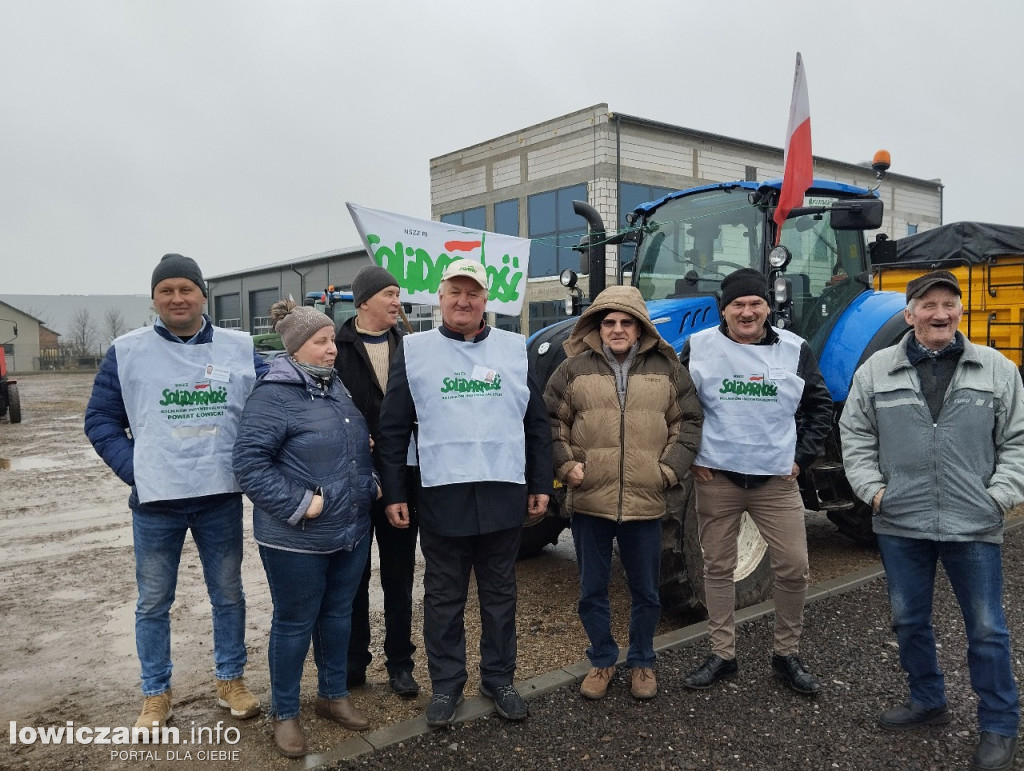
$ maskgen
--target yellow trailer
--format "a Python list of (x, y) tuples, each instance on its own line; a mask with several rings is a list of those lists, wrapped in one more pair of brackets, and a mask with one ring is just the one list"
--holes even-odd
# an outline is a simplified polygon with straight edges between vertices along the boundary
[(946, 269), (956, 275), (961, 286), (964, 313), (959, 330), (974, 343), (996, 348), (1022, 368), (1024, 364), (1024, 228), (971, 222), (956, 222), (893, 241), (882, 238), (871, 245), (873, 285), (876, 290), (904, 292), (909, 281), (931, 270)]

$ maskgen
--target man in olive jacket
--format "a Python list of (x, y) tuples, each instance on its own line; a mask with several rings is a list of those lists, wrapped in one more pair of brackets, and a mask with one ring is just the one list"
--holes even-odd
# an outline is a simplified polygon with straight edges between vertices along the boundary
[(655, 329), (639, 291), (630, 285), (605, 288), (580, 318), (564, 346), (568, 357), (551, 376), (544, 397), (551, 418), (555, 476), (565, 483), (580, 576), (579, 614), (591, 644), (587, 651), (592, 667), (581, 686), (583, 696), (595, 700), (605, 696), (619, 652), (611, 630), (608, 591), (613, 540), (617, 541), (632, 599), (627, 665), (631, 670), (631, 694), (642, 700), (656, 696), (653, 640), (660, 613), (659, 580), (661, 548), (661, 520), (666, 510), (666, 490), (677, 484), (691, 466), (699, 445), (703, 418), (695, 387), (673, 350)]

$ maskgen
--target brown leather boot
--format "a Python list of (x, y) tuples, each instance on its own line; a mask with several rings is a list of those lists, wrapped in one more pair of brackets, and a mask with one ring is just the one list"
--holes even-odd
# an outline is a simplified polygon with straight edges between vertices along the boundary
[(298, 718), (279, 720), (275, 717), (273, 721), (273, 734), (275, 743), (278, 750), (282, 755), (288, 758), (298, 758), (307, 755), (307, 746), (303, 731)]
[(365, 716), (351, 701), (348, 697), (337, 699), (328, 699), (317, 696), (314, 706), (315, 713), (324, 718), (335, 722), (352, 731), (362, 731), (369, 727), (369, 721)]

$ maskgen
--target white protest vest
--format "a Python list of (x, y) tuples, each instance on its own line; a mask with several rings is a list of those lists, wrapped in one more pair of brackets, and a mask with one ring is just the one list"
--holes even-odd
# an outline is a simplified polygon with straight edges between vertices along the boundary
[(134, 476), (138, 497), (142, 503), (241, 491), (232, 471), (232, 452), (242, 408), (256, 380), (251, 337), (238, 331), (215, 328), (211, 344), (190, 345), (167, 341), (149, 326), (132, 331), (114, 341), (122, 394), (134, 440)]
[(690, 339), (689, 372), (695, 384), (704, 413), (702, 437), (695, 464), (739, 473), (763, 475), (782, 475), (791, 473), (796, 451), (796, 414), (803, 392), (804, 380), (797, 375), (802, 339), (784, 330), (775, 330), (780, 338), (778, 344), (766, 345), (739, 344), (727, 337), (717, 327), (694, 334)]
[(407, 375), (417, 415), (419, 459), (422, 483), (426, 487), (469, 482), (492, 481), (525, 484), (526, 447), (523, 422), (529, 399), (525, 338), (520, 335), (492, 328), (484, 341), (472, 343), (449, 339), (436, 330), (409, 335), (402, 339)]

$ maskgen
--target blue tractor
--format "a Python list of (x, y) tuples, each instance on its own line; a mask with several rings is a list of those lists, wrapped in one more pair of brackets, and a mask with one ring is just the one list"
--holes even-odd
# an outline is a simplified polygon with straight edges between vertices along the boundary
[[(690, 334), (720, 324), (718, 300), (722, 279), (740, 267), (764, 271), (774, 291), (771, 322), (805, 337), (815, 353), (839, 413), (847, 396), (855, 368), (874, 352), (897, 341), (908, 328), (903, 318), (904, 294), (873, 290), (871, 259), (864, 232), (880, 228), (884, 206), (874, 190), (816, 179), (805, 194), (804, 205), (789, 212), (779, 239), (773, 218), (782, 180), (712, 184), (676, 192), (637, 207), (628, 217), (629, 228), (608, 238), (596, 209), (578, 201), (574, 209), (588, 221), (588, 234), (580, 248), (589, 273), (591, 299), (603, 289), (605, 243), (635, 244), (635, 256), (619, 272), (640, 290), (659, 333), (679, 351)], [(693, 512), (692, 480), (688, 478), (671, 491), (669, 513), (664, 524), (661, 591), (666, 610), (681, 610), (702, 603), (703, 565)], [(843, 470), (838, 430), (835, 426), (823, 456), (800, 476), (800, 485), (806, 508), (826, 512), (842, 533), (862, 543), (872, 540), (870, 509), (853, 496)], [(736, 574), (738, 608), (764, 600), (771, 589), (767, 549), (752, 523), (746, 522), (739, 539), (740, 564)], [(562, 346), (576, 320), (571, 318), (535, 333), (528, 342), (529, 355), (541, 382), (545, 382), (565, 356)], [(568, 523), (562, 508), (563, 496), (557, 485), (547, 517), (524, 531), (523, 557), (555, 542)], [(566, 306), (576, 313), (587, 301), (576, 286), (576, 272), (564, 271), (560, 282), (571, 291)], [(880, 180), (888, 167), (887, 154), (880, 153), (873, 168)]]

